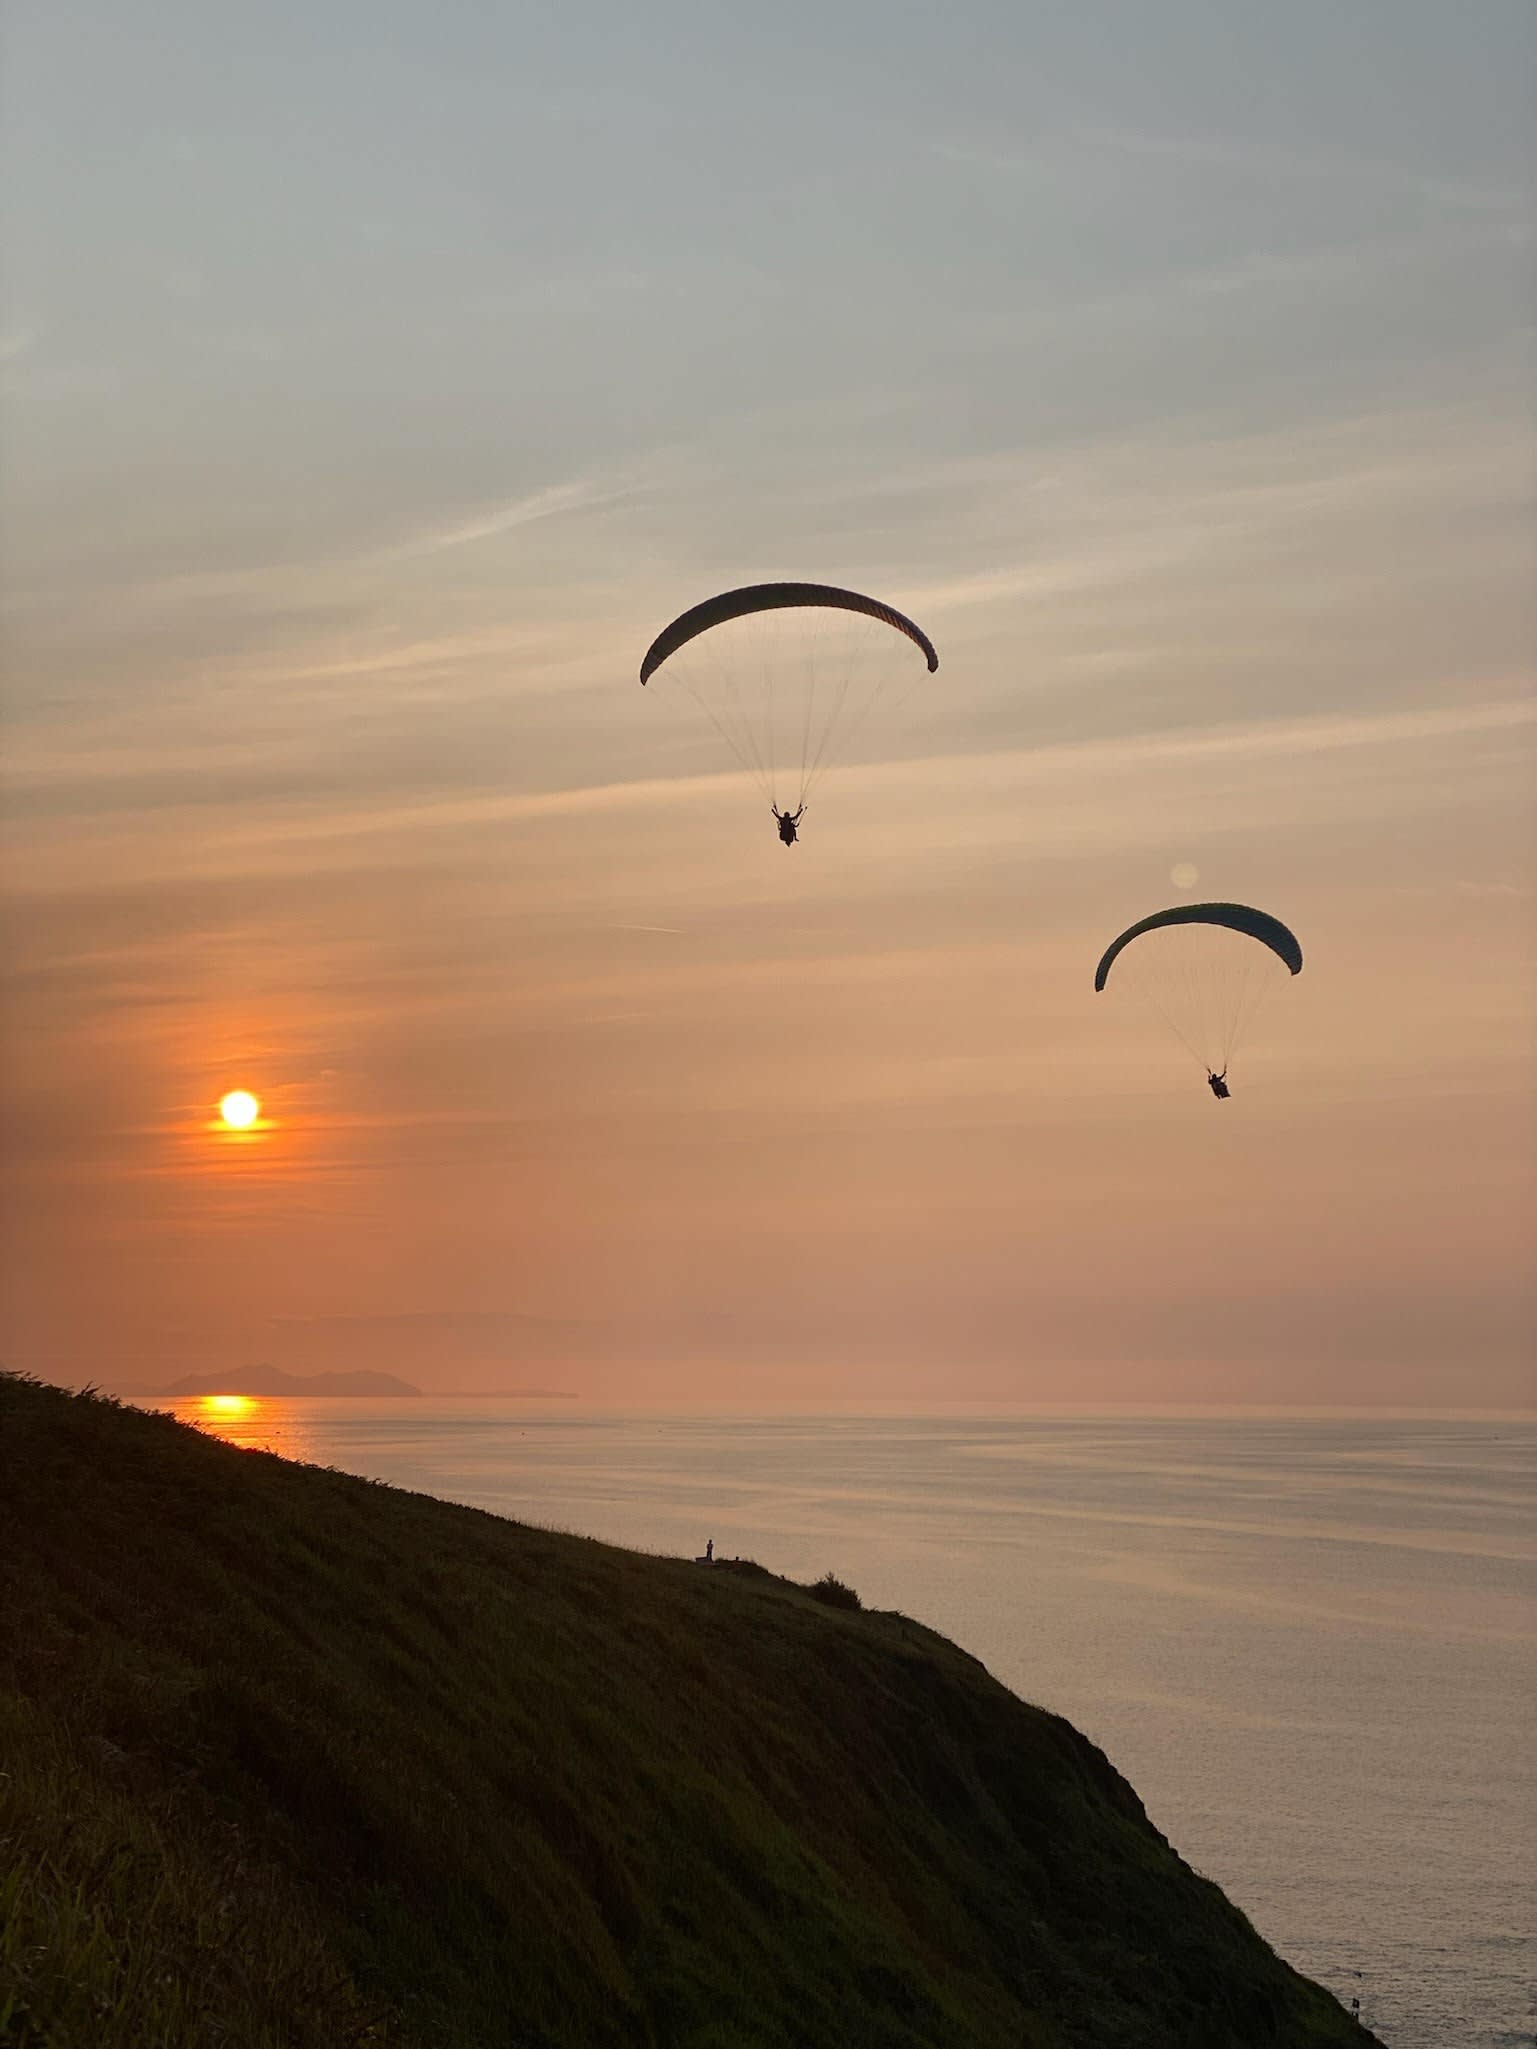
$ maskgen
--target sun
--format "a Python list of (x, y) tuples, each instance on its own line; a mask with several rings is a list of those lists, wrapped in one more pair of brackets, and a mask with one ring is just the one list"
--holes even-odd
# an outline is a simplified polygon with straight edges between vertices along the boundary
[(220, 1103), (220, 1111), (225, 1125), (231, 1129), (246, 1130), (253, 1126), (260, 1114), (261, 1105), (256, 1097), (246, 1090), (235, 1090), (225, 1094)]

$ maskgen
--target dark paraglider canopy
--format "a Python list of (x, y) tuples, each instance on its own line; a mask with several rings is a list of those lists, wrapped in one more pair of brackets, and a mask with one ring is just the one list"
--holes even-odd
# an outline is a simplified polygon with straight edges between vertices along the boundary
[(788, 582), (753, 585), (722, 593), (695, 605), (673, 621), (655, 638), (640, 667), (640, 681), (644, 686), (664, 661), (684, 645), (713, 627), (750, 614), (788, 608), (823, 608), (857, 613), (879, 621), (906, 635), (923, 652), (930, 673), (937, 671), (939, 658), (930, 640), (911, 619), (882, 602), (853, 591), (815, 583)]
[(1303, 960), (1299, 942), (1289, 928), (1271, 915), (1247, 906), (1230, 903), (1181, 904), (1148, 916), (1121, 933), (1103, 954), (1096, 969), (1094, 987), (1102, 992), (1113, 963), (1124, 948), (1144, 934), (1180, 925), (1204, 925), (1224, 928), (1253, 938), (1276, 954), (1293, 976), (1301, 972)]

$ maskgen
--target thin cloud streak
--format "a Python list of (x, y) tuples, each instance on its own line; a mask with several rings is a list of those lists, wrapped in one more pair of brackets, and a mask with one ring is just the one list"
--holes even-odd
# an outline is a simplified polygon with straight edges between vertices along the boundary
[(1523, 227), (1530, 224), (1524, 196), (1517, 188), (1485, 187), (1443, 175), (1427, 175), (1411, 166), (1336, 147), (1314, 146), (1304, 153), (1244, 137), (1166, 133), (1115, 126), (1090, 126), (1078, 132), (1085, 145), (1148, 160), (1171, 161), (1201, 169), (1233, 170), (1337, 191), (1342, 180), (1399, 192), (1476, 213), (1498, 214)]
[[(1205, 791), (1203, 820), (1183, 826), (1187, 845), (1262, 818), (1279, 828), (1405, 816), (1437, 799), (1445, 783), (1448, 748), (1509, 735), (1521, 748), (1504, 781), (1518, 777), (1537, 722), (1537, 704), (1525, 697), (1470, 705), (1315, 717), (906, 758), (844, 767), (838, 774), (862, 845), (870, 854), (886, 843), (904, 861), (918, 849), (962, 859), (987, 847), (1104, 853), (1164, 833), (1179, 769), (1249, 764), (1263, 779)], [(200, 889), (302, 876), (371, 874), (378, 880), (478, 869), (494, 889), (503, 866), (487, 866), (487, 834), (589, 820), (606, 828), (579, 856), (599, 868), (616, 861), (631, 835), (625, 817), (698, 820), (710, 808), (735, 816), (745, 787), (739, 771), (655, 777), (529, 793), (451, 794), (385, 803), (327, 793), (305, 802), (230, 811), (218, 800), (122, 815), (86, 834), (65, 821), (52, 839), (29, 833), (27, 868), (13, 872), (9, 893), (16, 906), (103, 899), (151, 886)], [(1279, 776), (1288, 764), (1338, 762), (1376, 751), (1406, 768), (1370, 779)], [(524, 907), (557, 906), (566, 883), (529, 873), (518, 884)], [(618, 900), (641, 905), (663, 882), (653, 854), (647, 874), (629, 877)], [(184, 841), (198, 830), (198, 880), (188, 884)], [(872, 826), (873, 815), (897, 809), (897, 827)], [(691, 840), (679, 839), (670, 860), (684, 858)], [(1018, 812), (1023, 792), (1034, 792), (1029, 814)], [(732, 836), (733, 859), (748, 843)]]
[(467, 520), (422, 533), (366, 559), (388, 562), (411, 557), (433, 555), (512, 532), (537, 522), (607, 508), (643, 495), (643, 486), (637, 482), (620, 485), (605, 485), (589, 481), (579, 481), (547, 488), (510, 501)]

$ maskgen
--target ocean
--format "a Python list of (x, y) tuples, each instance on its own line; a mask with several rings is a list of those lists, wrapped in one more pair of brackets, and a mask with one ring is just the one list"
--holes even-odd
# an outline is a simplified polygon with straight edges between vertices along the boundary
[(1276, 1412), (771, 1416), (594, 1413), (577, 1403), (431, 1397), (416, 1401), (186, 1399), (167, 1405), (227, 1438), (645, 1551), (747, 1557), (803, 1581), (833, 1570), (871, 1606), (899, 1609), (954, 1638), (1019, 1695), (1064, 1714), (1105, 1749), (1186, 1860), (1219, 1883), (1281, 1954), (1360, 2011), (1390, 2049), (1505, 2049), (1537, 2043), (1537, 1489), (1537, 1428), (1530, 1419)]

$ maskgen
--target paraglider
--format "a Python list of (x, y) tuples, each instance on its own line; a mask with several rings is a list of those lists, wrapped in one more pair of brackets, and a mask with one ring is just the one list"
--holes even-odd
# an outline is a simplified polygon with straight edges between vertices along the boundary
[(1205, 1067), (1207, 1084), (1216, 1100), (1230, 1100), (1228, 1073), (1234, 1049), (1270, 989), (1283, 977), (1301, 973), (1301, 946), (1290, 929), (1268, 913), (1233, 903), (1180, 904), (1144, 918), (1119, 935), (1102, 955), (1095, 972), (1094, 989), (1103, 992), (1113, 966), (1126, 953), (1116, 981), (1129, 984)]
[(881, 700), (901, 698), (909, 686), (939, 666), (933, 643), (911, 619), (879, 600), (835, 586), (810, 583), (771, 583), (733, 589), (697, 604), (671, 622), (653, 641), (640, 667), (641, 684), (675, 685), (694, 699), (768, 799), (780, 842), (794, 846), (811, 793), (831, 763), (842, 754)]

